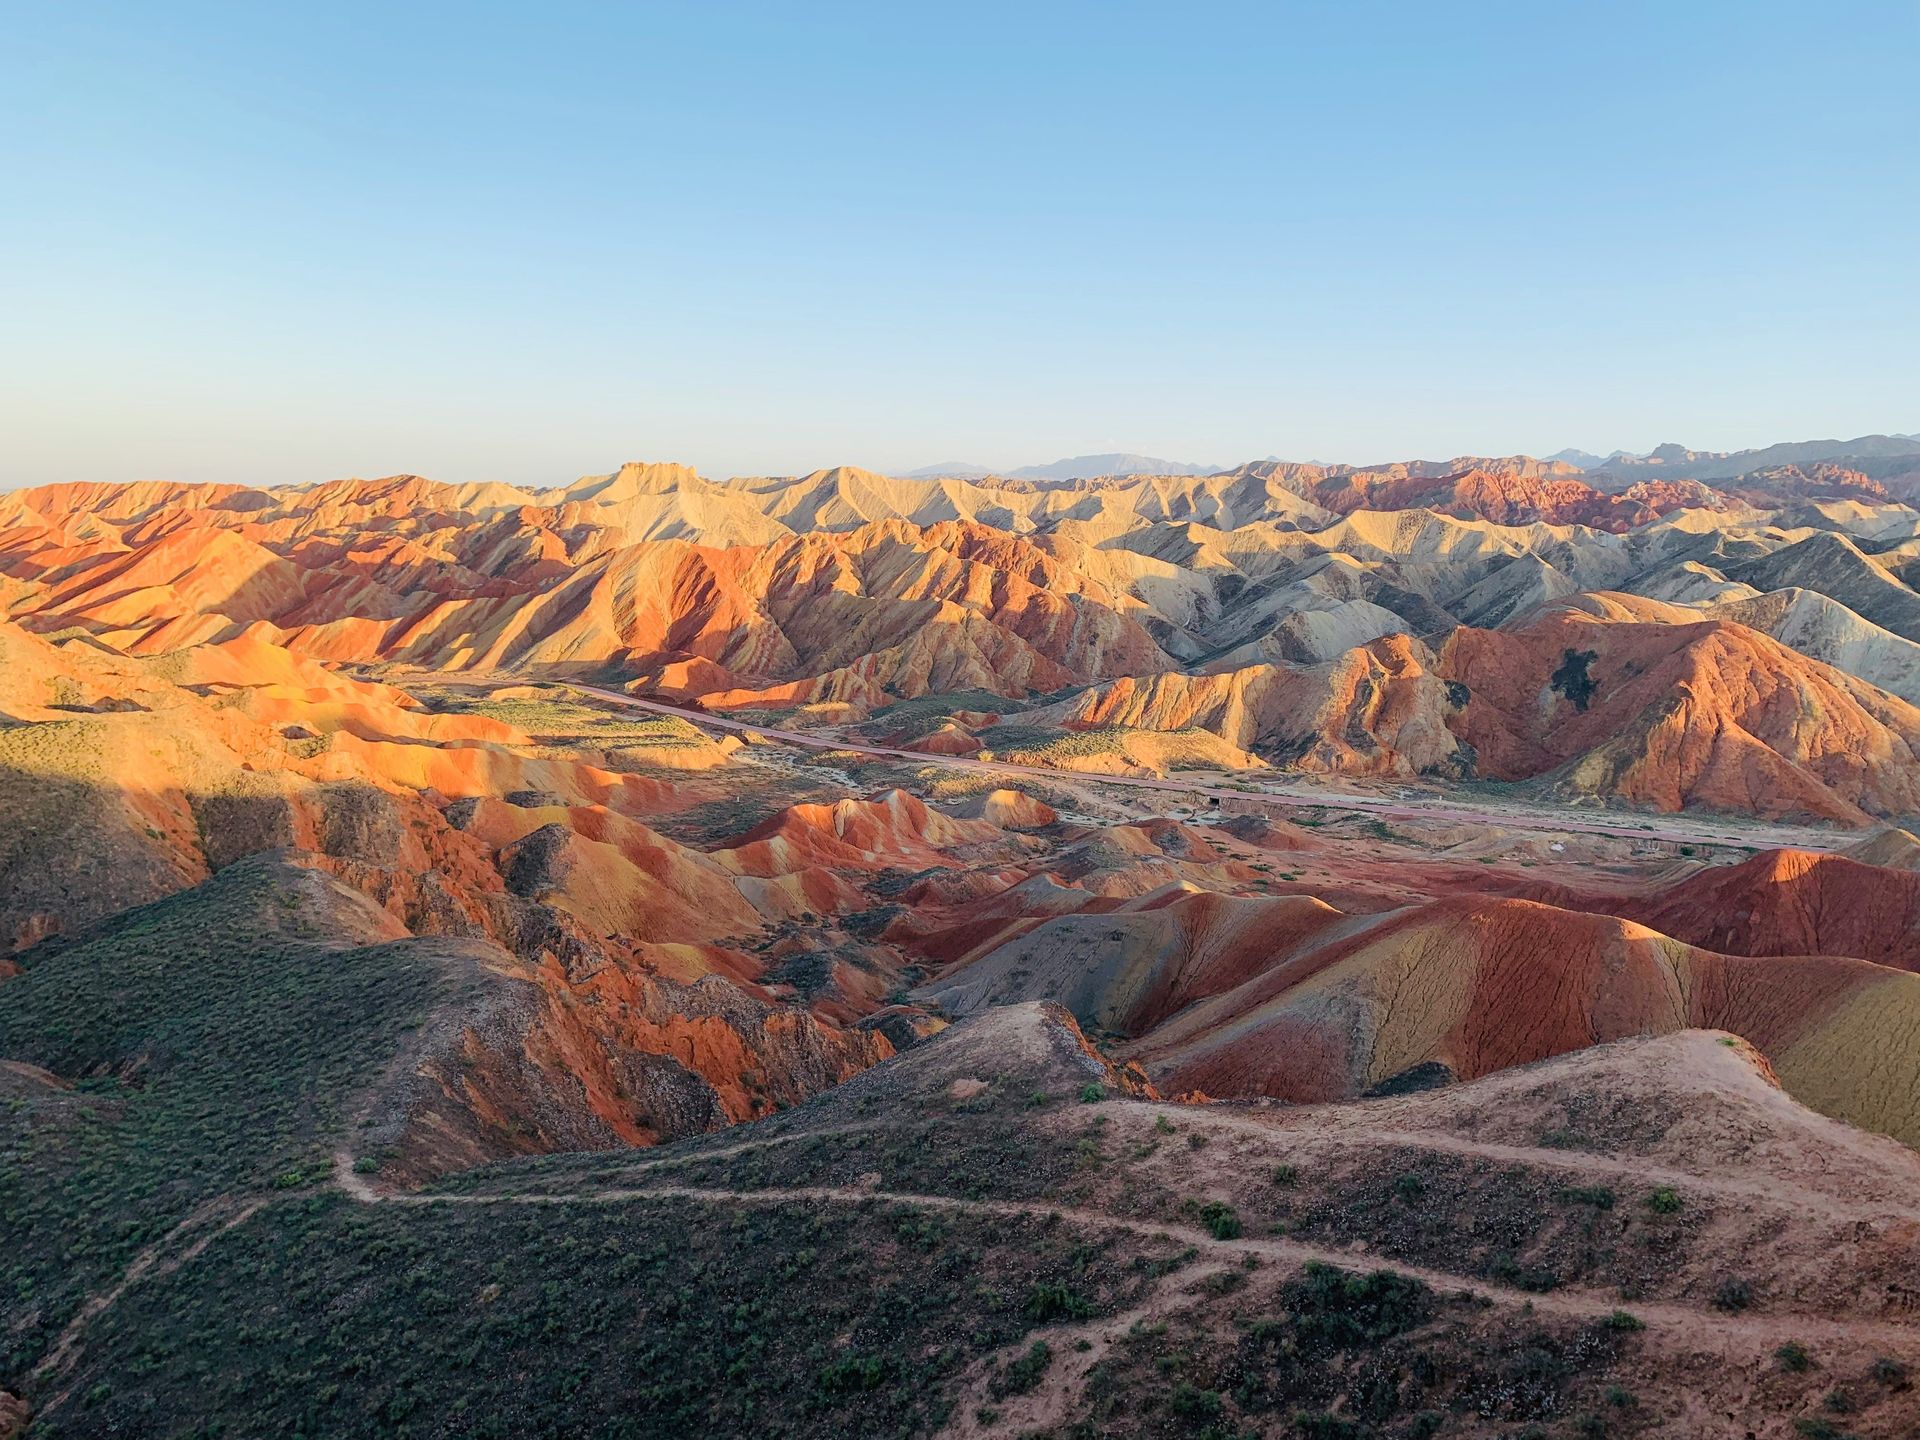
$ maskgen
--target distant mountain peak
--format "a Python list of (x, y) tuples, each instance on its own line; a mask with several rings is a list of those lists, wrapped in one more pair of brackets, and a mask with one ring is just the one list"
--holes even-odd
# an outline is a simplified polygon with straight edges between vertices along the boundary
[(1199, 476), (1220, 473), (1220, 466), (1169, 460), (1129, 453), (1105, 453), (1070, 457), (1046, 464), (1029, 466), (1006, 472), (1009, 479), (1060, 480), (1085, 479), (1110, 476), (1149, 475)]
[(985, 478), (994, 473), (990, 468), (970, 462), (958, 461), (946, 461), (904, 472), (898, 478), (922, 480), (947, 479), (976, 480)]

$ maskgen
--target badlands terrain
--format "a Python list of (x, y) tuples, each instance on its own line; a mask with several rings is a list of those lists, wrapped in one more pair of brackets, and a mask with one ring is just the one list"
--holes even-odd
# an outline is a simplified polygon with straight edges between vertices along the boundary
[(403, 477), (302, 486), (58, 485), (0, 495), (0, 1436), (1542, 1436), (1911, 1437), (1920, 1427), (1920, 717), (1920, 439), (1873, 436), (1736, 454), (1476, 458), (1358, 467), (1261, 462), (1215, 473), (887, 477), (853, 469), (715, 482), (676, 465), (633, 465), (548, 491)]

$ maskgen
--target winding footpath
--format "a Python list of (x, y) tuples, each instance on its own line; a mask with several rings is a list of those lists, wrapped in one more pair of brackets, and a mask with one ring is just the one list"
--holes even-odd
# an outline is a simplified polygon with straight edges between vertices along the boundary
[(1626, 1308), (1616, 1295), (1569, 1287), (1546, 1292), (1526, 1291), (1371, 1254), (1286, 1239), (1245, 1236), (1223, 1241), (1205, 1230), (1167, 1221), (1134, 1219), (1101, 1211), (1031, 1202), (984, 1200), (856, 1186), (814, 1186), (749, 1190), (689, 1185), (649, 1185), (551, 1193), (438, 1194), (382, 1192), (354, 1171), (343, 1153), (335, 1177), (342, 1191), (364, 1203), (409, 1207), (613, 1204), (676, 1201), (728, 1206), (887, 1205), (993, 1219), (1061, 1219), (1086, 1227), (1123, 1231), (1146, 1239), (1177, 1243), (1211, 1259), (1242, 1259), (1249, 1254), (1296, 1269), (1315, 1262), (1347, 1271), (1387, 1270), (1418, 1279), (1444, 1294), (1470, 1294), (1498, 1304), (1584, 1322), (1603, 1321), (1627, 1308), (1649, 1330), (1683, 1338), (1692, 1347), (1744, 1354), (1788, 1341), (1871, 1342), (1908, 1350), (1920, 1336), (1915, 1327), (1877, 1321), (1835, 1320), (1798, 1312), (1773, 1315), (1727, 1314), (1673, 1302), (1637, 1302)]

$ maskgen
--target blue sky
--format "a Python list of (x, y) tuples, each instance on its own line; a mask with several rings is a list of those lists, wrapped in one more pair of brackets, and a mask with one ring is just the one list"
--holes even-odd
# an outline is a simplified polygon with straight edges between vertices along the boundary
[(791, 473), (838, 462), (895, 470), (951, 458), (1006, 466), (1107, 449), (1223, 463), (1269, 454), (1355, 460), (1680, 442), (1711, 449), (1920, 425), (1920, 4), (745, 5), (32, 5), (0, 1), (0, 484), (152, 477), (281, 482), (412, 470), (442, 478), (553, 482), (636, 458), (683, 459), (710, 473)]

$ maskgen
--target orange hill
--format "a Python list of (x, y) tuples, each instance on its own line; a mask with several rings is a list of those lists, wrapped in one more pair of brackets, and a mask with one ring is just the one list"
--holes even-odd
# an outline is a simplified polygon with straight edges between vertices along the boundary
[(1165, 1092), (1270, 1096), (1298, 1102), (1345, 1099), (1423, 1069), (1464, 1080), (1624, 1036), (1700, 1028), (1724, 1029), (1748, 1039), (1771, 1060), (1787, 1088), (1817, 1110), (1913, 1142), (1920, 1140), (1920, 1061), (1910, 1041), (1920, 1023), (1920, 977), (1846, 957), (1732, 957), (1691, 946), (1629, 921), (1519, 901), (1463, 896), (1374, 916), (1348, 917), (1311, 899), (1229, 902), (1198, 896), (1152, 910), (1056, 919), (950, 968), (926, 992), (957, 1015), (1021, 999), (1059, 999), (1086, 1023), (1138, 1037), (1129, 1050)]

